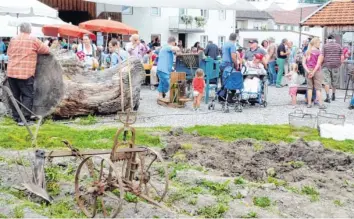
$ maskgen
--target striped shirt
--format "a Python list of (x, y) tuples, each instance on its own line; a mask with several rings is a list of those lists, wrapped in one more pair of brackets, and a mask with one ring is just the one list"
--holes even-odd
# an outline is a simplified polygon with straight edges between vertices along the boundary
[(8, 50), (8, 55), (9, 59), (7, 73), (8, 78), (24, 79), (22, 80), (27, 79), (34, 76), (37, 62), (37, 54), (49, 54), (49, 47), (40, 41), (40, 40), (25, 33), (21, 33), (21, 34), (11, 40)]
[(324, 67), (332, 69), (335, 68), (339, 68), (341, 65), (342, 48), (341, 47), (338, 43), (334, 42), (329, 42), (323, 46), (322, 52), (323, 58), (324, 56), (323, 67)]

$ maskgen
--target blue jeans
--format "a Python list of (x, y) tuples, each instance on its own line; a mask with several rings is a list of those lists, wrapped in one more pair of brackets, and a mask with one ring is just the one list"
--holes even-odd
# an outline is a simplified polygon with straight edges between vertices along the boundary
[(350, 106), (354, 106), (354, 97), (351, 101)]
[(277, 73), (275, 68), (276, 62), (277, 61), (272, 61), (268, 63), (269, 77), (269, 82), (271, 85), (275, 85), (276, 83), (277, 77)]
[(157, 74), (159, 78), (158, 92), (161, 93), (167, 93), (169, 91), (170, 87), (170, 74), (159, 71), (157, 71)]

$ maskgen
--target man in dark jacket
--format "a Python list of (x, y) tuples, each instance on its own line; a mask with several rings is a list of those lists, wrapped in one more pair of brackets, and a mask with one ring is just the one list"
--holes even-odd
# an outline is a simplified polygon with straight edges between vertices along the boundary
[(216, 45), (211, 41), (209, 41), (207, 46), (205, 50), (205, 55), (208, 56), (209, 56), (215, 60), (219, 55), (219, 49), (217, 45)]

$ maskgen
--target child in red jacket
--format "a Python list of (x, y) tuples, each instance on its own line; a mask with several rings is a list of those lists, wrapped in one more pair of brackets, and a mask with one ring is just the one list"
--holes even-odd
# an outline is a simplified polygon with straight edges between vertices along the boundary
[(205, 84), (204, 75), (204, 71), (201, 69), (197, 69), (196, 74), (196, 75), (193, 81), (193, 85), (194, 93), (193, 92), (194, 100), (193, 107), (194, 111), (199, 111), (202, 97), (203, 99)]

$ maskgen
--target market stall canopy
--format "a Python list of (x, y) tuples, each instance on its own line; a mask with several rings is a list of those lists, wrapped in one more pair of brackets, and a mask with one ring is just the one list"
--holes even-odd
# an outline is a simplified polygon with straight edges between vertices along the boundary
[(44, 16), (58, 18), (58, 11), (36, 0), (1, 0), (0, 3), (0, 14), (24, 14), (34, 16)]
[(116, 5), (120, 5), (138, 7), (152, 7), (175, 8), (181, 8), (200, 9), (204, 9), (217, 10), (221, 9), (232, 10), (253, 10), (257, 11), (258, 10), (254, 5), (249, 2), (245, 0), (118, 0), (120, 1), (114, 0), (85, 0), (87, 1), (106, 4)]
[(30, 17), (21, 17), (17, 18), (15, 17), (12, 19), (10, 24), (14, 26), (19, 26), (21, 23), (26, 22), (30, 23), (33, 26), (37, 26), (41, 27), (45, 25), (52, 25), (63, 24), (67, 24), (59, 18), (55, 18), (38, 16), (32, 16)]
[(49, 36), (58, 37), (56, 36), (65, 37), (69, 37), (82, 38), (84, 34), (85, 35), (89, 35), (92, 40), (96, 40), (96, 36), (94, 34), (87, 30), (80, 28), (77, 26), (69, 24), (59, 24), (57, 25), (47, 25), (43, 26), (42, 30), (44, 34), (44, 35)]
[(85, 22), (79, 24), (79, 27), (90, 31), (94, 31), (108, 33), (113, 33), (126, 35), (137, 34), (138, 32), (137, 30), (127, 25), (117, 21), (101, 19), (95, 19), (97, 20), (92, 20)]

